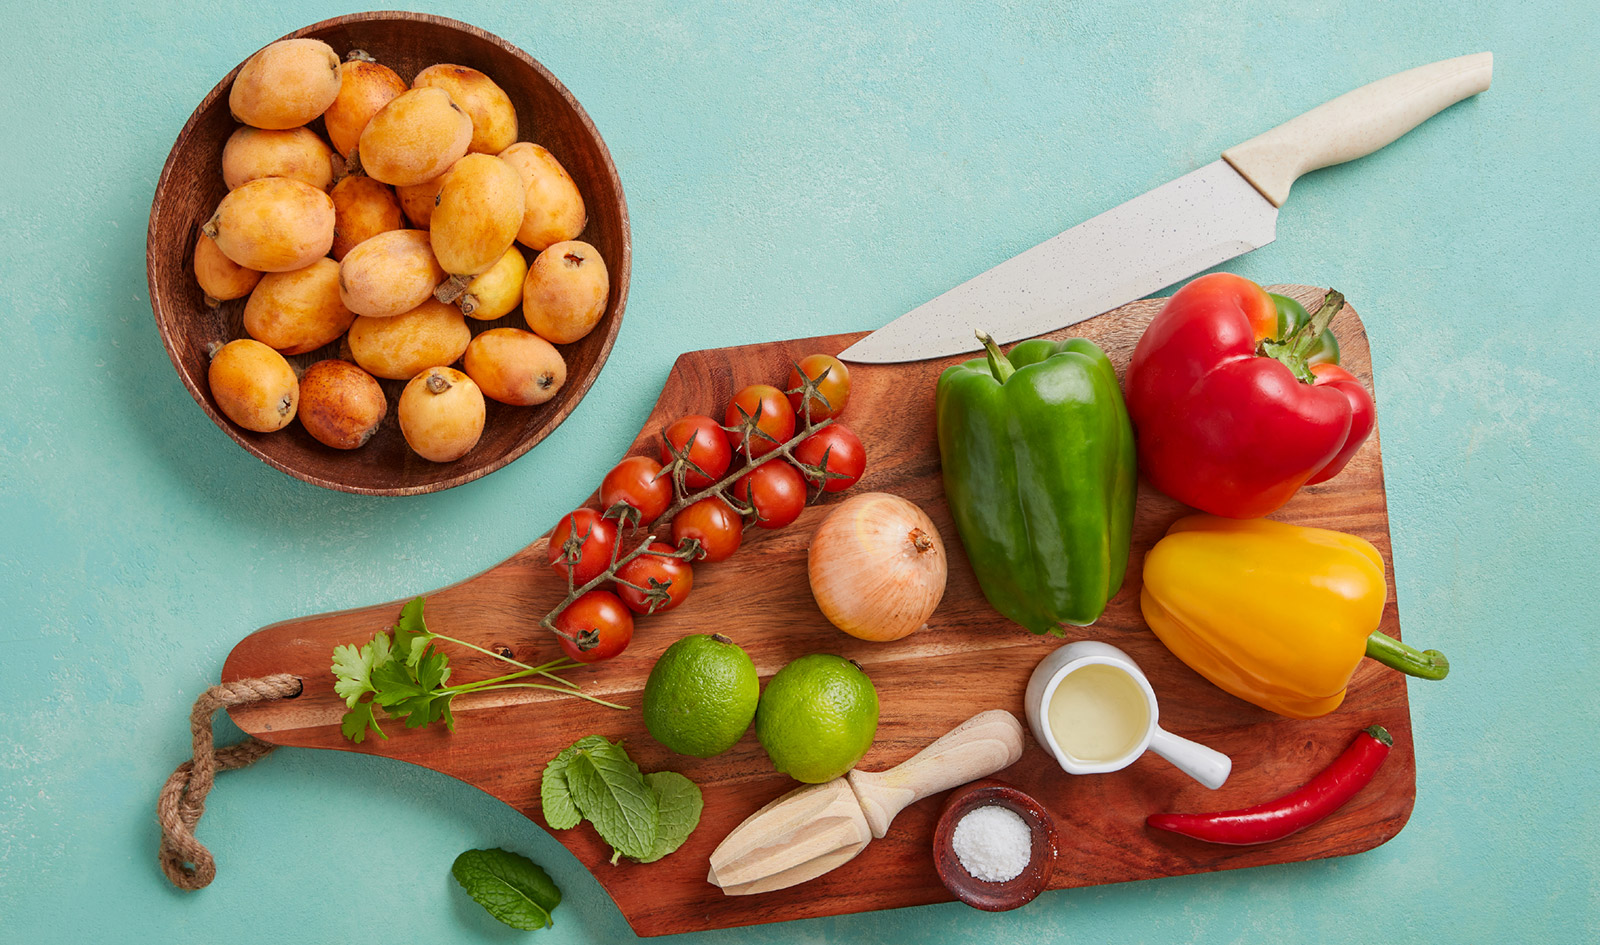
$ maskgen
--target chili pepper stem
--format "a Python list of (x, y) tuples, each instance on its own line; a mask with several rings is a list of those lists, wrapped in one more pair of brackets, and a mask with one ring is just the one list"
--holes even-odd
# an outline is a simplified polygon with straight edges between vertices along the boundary
[(991, 335), (980, 330), (975, 332), (976, 337), (983, 343), (991, 371), (997, 380), (1003, 384), (1015, 373), (1015, 369), (1005, 354), (1001, 351)]
[(1366, 656), (1409, 675), (1430, 680), (1444, 679), (1449, 673), (1449, 661), (1440, 651), (1432, 650), (1421, 651), (1378, 631), (1374, 631), (1367, 639)]

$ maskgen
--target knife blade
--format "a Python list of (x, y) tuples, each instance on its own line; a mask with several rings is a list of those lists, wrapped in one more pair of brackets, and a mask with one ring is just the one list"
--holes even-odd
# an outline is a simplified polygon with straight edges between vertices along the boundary
[(1022, 754), (1024, 739), (1021, 723), (1007, 710), (990, 710), (973, 716), (902, 764), (880, 774), (855, 770), (826, 783), (801, 786), (765, 805), (736, 827), (711, 854), (708, 880), (729, 895), (746, 895), (784, 888), (813, 879), (855, 858), (874, 838), (883, 838), (898, 813), (919, 799), (994, 773), (1014, 763)]
[(1221, 159), (1145, 193), (1037, 245), (904, 314), (841, 352), (841, 360), (869, 363), (893, 363), (953, 355), (979, 349), (975, 331), (984, 330), (1002, 344), (1076, 324), (1274, 241), (1278, 212), (1293, 182), (1304, 172), (1361, 157), (1383, 147), (1444, 108), (1490, 87), (1493, 55), (1486, 52), (1436, 62), (1387, 77), (1343, 95), (1223, 153)]

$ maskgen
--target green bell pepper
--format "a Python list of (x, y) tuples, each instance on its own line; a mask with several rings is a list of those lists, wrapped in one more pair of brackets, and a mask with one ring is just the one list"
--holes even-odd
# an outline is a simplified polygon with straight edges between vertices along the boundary
[(1061, 624), (1088, 625), (1095, 621), (1121, 586), (1127, 566), (1136, 493), (1136, 456), (1133, 430), (1113, 367), (1102, 349), (1085, 339), (1023, 341), (1003, 355), (990, 337), (981, 333), (988, 355), (946, 368), (936, 384), (937, 429), (945, 491), (962, 542), (987, 599), (1001, 613), (1037, 634), (1062, 634)]

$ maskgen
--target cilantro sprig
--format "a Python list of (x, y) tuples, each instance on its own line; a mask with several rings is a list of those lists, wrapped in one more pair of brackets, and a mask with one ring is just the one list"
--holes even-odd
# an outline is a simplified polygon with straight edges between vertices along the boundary
[[(420, 728), (442, 720), (449, 730), (455, 731), (451, 705), (457, 696), (471, 692), (516, 688), (544, 689), (570, 695), (615, 709), (626, 708), (581, 692), (579, 686), (557, 674), (584, 664), (563, 658), (534, 667), (477, 645), (429, 630), (424, 619), (424, 597), (417, 597), (403, 607), (399, 620), (390, 632), (378, 632), (369, 642), (359, 647), (349, 643), (334, 648), (331, 668), (336, 678), (335, 692), (346, 700), (347, 709), (340, 727), (346, 738), (359, 744), (370, 731), (387, 740), (374, 709), (381, 708), (387, 718), (402, 721), (409, 728)], [(447, 685), (451, 675), (448, 655), (437, 647), (438, 642), (455, 644), (495, 658), (518, 668), (514, 672), (488, 679), (451, 686)], [(536, 676), (541, 681), (522, 681)]]

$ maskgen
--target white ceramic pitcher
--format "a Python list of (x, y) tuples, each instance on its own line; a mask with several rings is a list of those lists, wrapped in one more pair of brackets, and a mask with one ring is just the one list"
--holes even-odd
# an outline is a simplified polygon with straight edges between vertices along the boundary
[[(1063, 769), (1072, 774), (1091, 774), (1112, 772), (1126, 767), (1148, 750), (1152, 750), (1206, 787), (1216, 790), (1225, 782), (1231, 771), (1231, 760), (1222, 753), (1164, 730), (1158, 725), (1158, 703), (1152, 688), (1137, 664), (1122, 649), (1097, 641), (1078, 641), (1058, 648), (1040, 662), (1031, 675), (1025, 695), (1026, 716), (1037, 742), (1056, 759)], [(1112, 760), (1091, 762), (1071, 757), (1057, 743), (1048, 726), (1048, 710), (1053, 696), (1063, 680), (1074, 671), (1093, 664), (1107, 665), (1126, 673), (1137, 683), (1145, 698), (1148, 711), (1148, 723), (1140, 741), (1125, 754)]]

